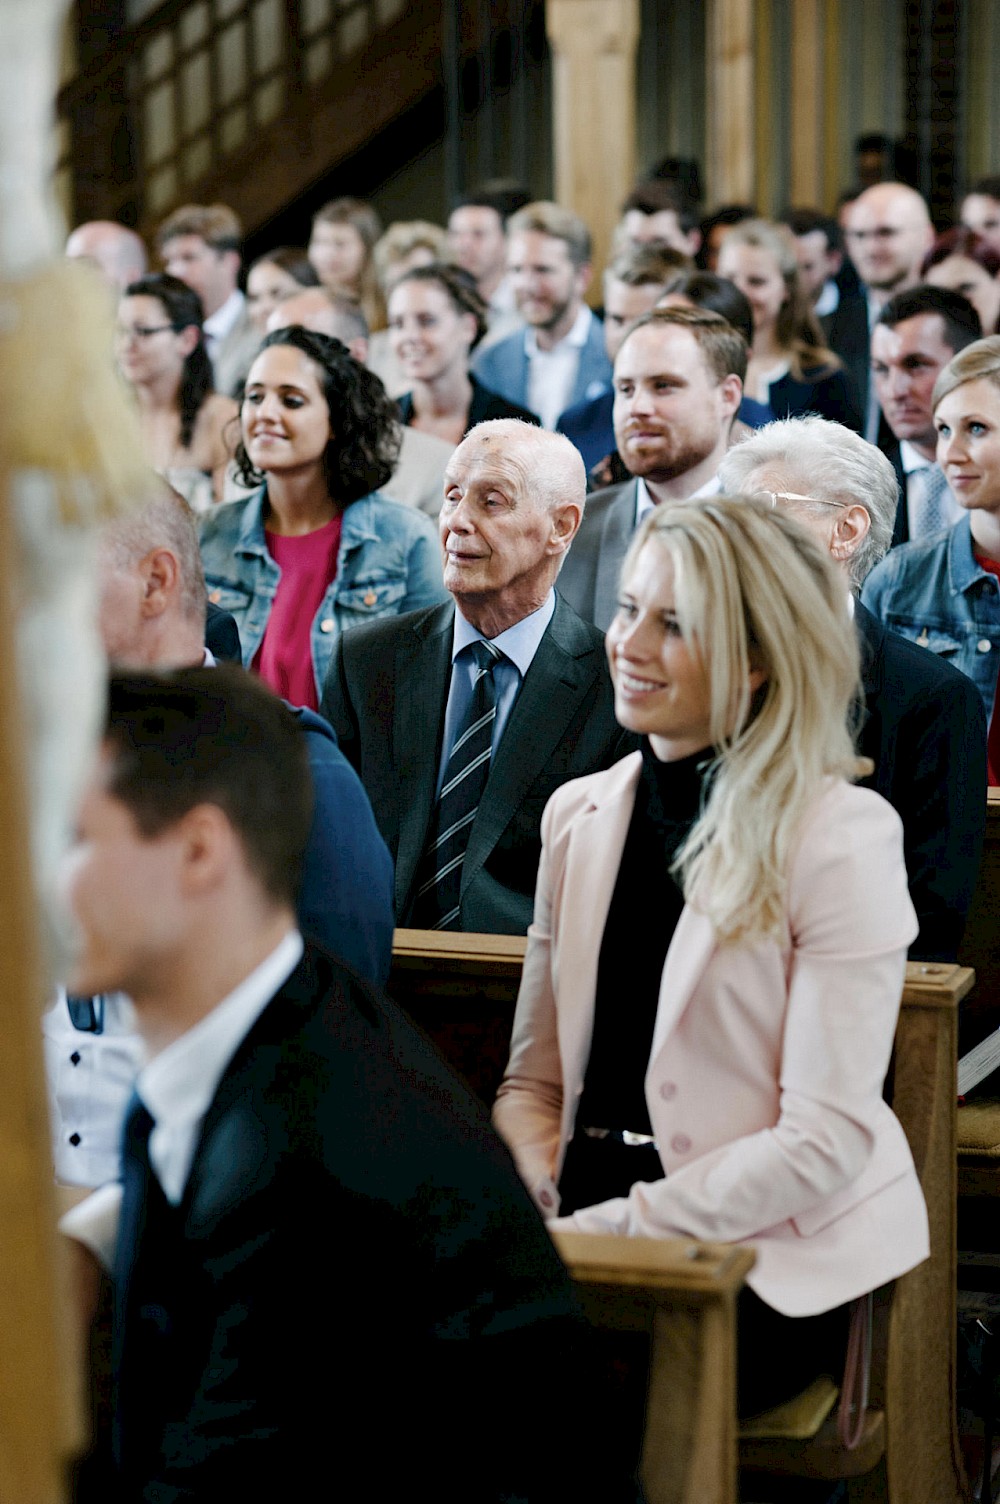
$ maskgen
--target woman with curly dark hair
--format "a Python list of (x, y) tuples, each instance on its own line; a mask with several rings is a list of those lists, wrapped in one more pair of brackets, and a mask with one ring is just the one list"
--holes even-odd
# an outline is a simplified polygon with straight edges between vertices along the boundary
[(388, 308), (390, 345), (399, 368), (412, 387), (398, 400), (403, 423), (457, 445), (476, 424), (494, 419), (515, 418), (538, 425), (537, 416), (482, 385), (469, 370), (469, 357), (487, 331), (486, 305), (471, 279), (463, 271), (442, 263), (432, 263), (407, 271), (392, 287)]
[(213, 390), (212, 369), (204, 343), (202, 303), (197, 294), (180, 280), (165, 274), (142, 277), (127, 286), (119, 305), (116, 328), (117, 359), (120, 371), (136, 395), (143, 443), (150, 464), (200, 512), (221, 499), (226, 468), (231, 456), (225, 431), (237, 416), (236, 402)]
[(241, 483), (258, 487), (249, 498), (220, 507), (204, 520), (201, 544), (210, 601), (233, 613), (239, 626), (244, 664), (253, 667), (278, 693), (295, 704), (316, 708), (337, 634), (362, 621), (421, 608), (444, 598), (439, 549), (432, 524), (421, 514), (376, 494), (392, 475), (400, 443), (399, 413), (377, 378), (356, 362), (339, 341), (295, 326), (268, 335), (248, 374), (241, 412), (242, 437), (235, 456)]

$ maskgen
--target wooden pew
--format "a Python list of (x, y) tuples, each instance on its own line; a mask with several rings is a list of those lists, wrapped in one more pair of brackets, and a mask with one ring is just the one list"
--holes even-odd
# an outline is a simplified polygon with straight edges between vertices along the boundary
[[(879, 1457), (874, 1471), (855, 1485), (855, 1499), (887, 1499), (896, 1504), (957, 1504), (970, 1498), (958, 1449), (955, 1410), (956, 1326), (956, 1104), (954, 1082), (959, 1004), (973, 986), (973, 973), (962, 967), (914, 963), (908, 966), (897, 1034), (893, 1105), (908, 1137), (929, 1210), (931, 1259), (898, 1281), (882, 1313), (882, 1339), (876, 1349), (870, 1403), (873, 1409), (862, 1455), (846, 1460), (836, 1441), (834, 1419), (827, 1422), (812, 1442), (744, 1443), (741, 1451), (746, 1464), (799, 1476), (840, 1477)], [(648, 1411), (644, 1459), (655, 1485), (654, 1504), (725, 1504), (735, 1496), (735, 1475), (727, 1472), (735, 1421), (732, 1396), (709, 1424), (707, 1411), (729, 1394), (727, 1375), (735, 1342), (735, 1295), (747, 1269), (713, 1261), (719, 1250), (707, 1249), (703, 1261), (675, 1246), (660, 1265), (630, 1241), (578, 1237), (559, 1241), (590, 1309), (614, 1326), (652, 1325), (654, 1340), (653, 1374), (656, 1393)], [(449, 1037), (460, 1041), (459, 1070), (477, 1060), (477, 1026), (484, 1057), (495, 1049), (498, 1016), (513, 1008), (522, 942), (506, 938), (400, 931), (390, 990), (436, 1038), (447, 1055)], [(707, 1374), (700, 1387), (666, 1382), (671, 1363)], [(691, 1270), (712, 1274), (695, 1302)], [(444, 989), (441, 1013), (430, 1006), (439, 978)], [(669, 1261), (680, 1253), (682, 1266), (672, 1290)], [(480, 994), (489, 1002), (479, 1020), (474, 1009)]]

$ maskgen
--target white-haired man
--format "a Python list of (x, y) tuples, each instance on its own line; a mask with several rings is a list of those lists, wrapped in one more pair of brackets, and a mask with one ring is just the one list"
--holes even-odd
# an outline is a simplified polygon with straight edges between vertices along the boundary
[(832, 558), (844, 571), (860, 646), (864, 703), (858, 741), (859, 754), (872, 760), (875, 770), (862, 781), (892, 802), (903, 822), (906, 864), (921, 931), (909, 952), (914, 959), (955, 961), (978, 869), (985, 823), (986, 727), (980, 696), (971, 681), (932, 653), (889, 631), (854, 597), (865, 577), (890, 547), (899, 489), (891, 463), (881, 452), (840, 425), (813, 417), (774, 423), (728, 453), (718, 472), (725, 493), (764, 492), (825, 542)]
[(448, 463), (440, 522), (445, 584), (454, 602), (353, 629), (337, 643), (322, 702), (344, 752), (359, 772), (396, 865), (396, 922), (421, 927), (524, 934), (530, 922), (540, 849), (540, 820), (548, 796), (564, 781), (609, 766), (633, 746), (633, 739), (616, 724), (602, 637), (554, 593), (555, 578), (584, 513), (585, 473), (579, 453), (567, 439), (514, 420), (499, 420), (474, 427)]

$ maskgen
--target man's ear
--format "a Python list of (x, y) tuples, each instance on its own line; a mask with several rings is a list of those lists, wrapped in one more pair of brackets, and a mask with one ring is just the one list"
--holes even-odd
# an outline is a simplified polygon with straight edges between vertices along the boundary
[(214, 804), (203, 803), (189, 809), (177, 824), (176, 831), (181, 841), (182, 879), (187, 896), (199, 896), (218, 886), (231, 870), (234, 862), (242, 853), (242, 844), (222, 809)]
[(725, 416), (734, 417), (738, 410), (743, 396), (743, 384), (739, 376), (734, 373), (729, 373), (718, 386)]
[(557, 505), (552, 512), (552, 528), (550, 542), (550, 552), (559, 553), (567, 550), (582, 521), (583, 509), (579, 504), (572, 502), (565, 502)]
[(150, 618), (161, 615), (175, 596), (179, 585), (180, 571), (176, 555), (166, 547), (153, 548), (140, 560), (138, 568), (143, 581), (143, 597), (141, 609), (143, 617)]
[(857, 503), (838, 511), (831, 538), (830, 551), (833, 557), (839, 562), (845, 562), (855, 555), (870, 530), (871, 520), (867, 509)]

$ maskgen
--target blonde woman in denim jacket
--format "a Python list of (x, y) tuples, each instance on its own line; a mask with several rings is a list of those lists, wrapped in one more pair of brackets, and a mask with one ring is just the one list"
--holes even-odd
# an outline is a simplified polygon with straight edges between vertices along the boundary
[(249, 498), (216, 508), (202, 523), (201, 545), (209, 599), (235, 616), (240, 632), (244, 665), (254, 667), (276, 692), (295, 703), (316, 708), (337, 635), (356, 623), (425, 607), (444, 598), (439, 548), (433, 527), (422, 514), (373, 494), (390, 479), (397, 458), (400, 433), (396, 409), (378, 379), (353, 360), (340, 342), (297, 326), (268, 335), (248, 375), (241, 411), (242, 438), (235, 457), (242, 482), (260, 486)]

